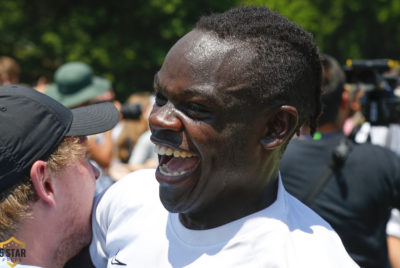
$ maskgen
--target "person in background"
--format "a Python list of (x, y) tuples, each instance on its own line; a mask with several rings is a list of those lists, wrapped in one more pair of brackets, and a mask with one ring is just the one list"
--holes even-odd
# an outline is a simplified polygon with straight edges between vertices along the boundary
[(90, 248), (90, 255), (96, 267), (118, 266), (137, 267), (357, 267), (346, 252), (338, 236), (323, 219), (285, 191), (279, 173), (279, 163), (286, 146), (292, 136), (304, 122), (308, 122), (313, 132), (320, 109), (320, 93), (321, 71), (319, 56), (312, 37), (297, 25), (265, 7), (241, 7), (200, 19), (195, 28), (175, 43), (166, 56), (161, 68), (155, 75), (155, 104), (149, 118), (152, 141), (155, 145), (160, 163), (156, 170), (148, 169), (134, 172), (119, 181), (97, 198), (93, 214), (93, 238)]
[(148, 92), (138, 92), (130, 95), (124, 105), (128, 106), (133, 105), (140, 107), (139, 114), (133, 118), (127, 118), (123, 119), (120, 123), (121, 129), (116, 138), (117, 142), (116, 141), (117, 148), (115, 157), (122, 163), (127, 163), (128, 161), (134, 146), (142, 133), (149, 129), (148, 123), (148, 119), (143, 112), (151, 105), (151, 94)]
[(350, 136), (355, 136), (357, 132), (365, 121), (365, 118), (362, 112), (362, 107), (361, 100), (364, 95), (364, 91), (357, 86), (352, 85), (348, 84), (345, 84), (345, 89), (343, 95), (343, 99), (348, 102), (342, 105), (348, 106), (348, 113), (347, 117), (344, 122), (343, 127), (343, 131), (345, 135)]
[[(17, 61), (10, 57), (4, 56), (0, 56), (0, 86), (3, 85), (17, 84), (20, 83), (20, 67)], [(37, 83), (34, 89), (38, 90), (38, 91), (43, 93), (45, 90), (47, 86), (46, 78), (44, 76), (39, 78)]]
[[(129, 171), (132, 172), (140, 169), (151, 168), (156, 168), (158, 164), (158, 157), (155, 151), (155, 146), (150, 139), (151, 135), (151, 131), (149, 129), (142, 133), (139, 137), (133, 149), (128, 162)], [(150, 114), (154, 103), (154, 98), (152, 95), (150, 98), (150, 103), (145, 108), (143, 112), (143, 117), (148, 120)]]
[(19, 81), (20, 69), (19, 65), (16, 60), (10, 57), (5, 56), (1, 56), (0, 59), (0, 86), (2, 85), (17, 84)]
[[(56, 71), (54, 77), (54, 83), (47, 87), (45, 94), (53, 98), (68, 108), (73, 108), (80, 107), (99, 102), (106, 101), (114, 101), (114, 104), (119, 108), (120, 104), (114, 100), (114, 93), (112, 89), (110, 81), (104, 78), (94, 75), (92, 68), (88, 65), (82, 62), (69, 62), (60, 66)], [(99, 193), (110, 186), (114, 182), (110, 177), (108, 172), (112, 159), (114, 144), (112, 138), (112, 130), (106, 132), (88, 137), (88, 156), (95, 162), (94, 164), (101, 170), (101, 175), (97, 182), (96, 189), (96, 193)]]
[(0, 229), (1, 250), (0, 266), (19, 267), (61, 267), (91, 241), (91, 230), (90, 217), (96, 180), (100, 173), (87, 159), (87, 136), (109, 130), (119, 121), (119, 113), (112, 103), (104, 103), (70, 110), (51, 98), (31, 88), (18, 85), (0, 86), (0, 122), (2, 126), (0, 130)]
[(305, 127), (299, 138), (294, 138), (289, 144), (283, 156), (280, 167), (284, 185), (289, 192), (307, 205), (330, 223), (341, 238), (345, 247), (353, 259), (362, 267), (388, 267), (388, 254), (385, 229), (390, 215), (390, 207), (400, 207), (400, 159), (391, 151), (385, 148), (368, 144), (355, 144), (342, 132), (344, 120), (347, 114), (348, 102), (343, 96), (345, 79), (344, 73), (337, 61), (329, 55), (321, 55), (323, 70), (322, 95), (323, 110), (317, 130), (321, 135), (312, 137)]
[[(148, 92), (139, 92), (131, 95), (123, 106), (128, 108), (129, 113), (123, 116), (123, 118), (114, 130), (113, 134), (116, 146), (112, 164), (110, 170), (110, 174), (115, 181), (119, 180), (131, 171), (143, 168), (154, 168), (156, 165), (157, 158), (154, 152), (154, 144), (150, 143), (149, 134), (148, 117), (154, 102), (154, 97)], [(153, 158), (153, 164), (150, 159), (147, 163), (148, 158)], [(136, 147), (139, 142), (138, 149)], [(156, 160), (154, 162), (154, 155)]]

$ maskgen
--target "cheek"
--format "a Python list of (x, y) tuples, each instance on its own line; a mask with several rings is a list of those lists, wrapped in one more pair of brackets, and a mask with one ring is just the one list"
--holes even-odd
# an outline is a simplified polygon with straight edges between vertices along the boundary
[(223, 168), (230, 166), (236, 166), (242, 163), (252, 161), (248, 158), (252, 158), (255, 152), (257, 143), (256, 138), (256, 134), (249, 132), (249, 127), (248, 122), (239, 122), (225, 118), (225, 122), (220, 121), (210, 122), (212, 123), (201, 122), (193, 125), (187, 129), (193, 130), (188, 133), (191, 140), (199, 150), (202, 157), (205, 162), (211, 162), (212, 170)]
[(234, 167), (239, 167), (244, 165), (251, 166), (251, 164), (257, 154), (257, 143), (253, 136), (249, 131), (247, 126), (237, 125), (230, 128), (225, 134), (225, 135), (220, 143), (223, 151), (222, 155), (225, 161), (229, 166)]
[(220, 132), (213, 128), (210, 127), (206, 128), (199, 128), (200, 131), (197, 134), (196, 140), (193, 141), (198, 144), (197, 145), (202, 156), (202, 173), (218, 173), (227, 169), (231, 169), (231, 165), (236, 165), (237, 159), (236, 150), (240, 145), (241, 140), (237, 139), (233, 134), (231, 130), (223, 128), (222, 127)]
[(92, 167), (89, 163), (84, 163), (76, 170), (76, 174), (74, 174), (74, 188), (75, 196), (80, 196), (79, 200), (85, 199), (89, 201), (91, 197), (92, 199), (94, 195), (96, 181), (94, 171)]
[(82, 191), (86, 191), (85, 192), (88, 196), (88, 198), (90, 194), (92, 198), (94, 195), (95, 187), (96, 183), (96, 179), (93, 171), (91, 167), (89, 168), (88, 168), (84, 174), (83, 174), (81, 182), (81, 187)]
[(91, 210), (92, 210), (94, 194), (95, 192), (95, 180), (91, 178), (83, 177), (81, 177), (81, 180), (74, 192), (74, 197), (79, 213), (81, 218), (82, 216), (82, 220), (87, 218), (90, 217)]

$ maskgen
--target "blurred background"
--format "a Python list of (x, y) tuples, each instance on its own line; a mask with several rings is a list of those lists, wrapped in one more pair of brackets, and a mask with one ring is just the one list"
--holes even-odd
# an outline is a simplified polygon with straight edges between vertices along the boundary
[(321, 51), (330, 54), (344, 64), (347, 59), (372, 59), (381, 58), (400, 59), (400, 0), (337, 0), (333, 1), (319, 0), (203, 0), (127, 0), (111, 1), (107, 0), (87, 1), (61, 0), (57, 1), (47, 0), (0, 0), (0, 56), (8, 56), (14, 58), (20, 65), (20, 82), (35, 86), (40, 78), (48, 83), (52, 82), (54, 71), (62, 64), (69, 61), (82, 61), (92, 66), (96, 73), (111, 80), (117, 99), (123, 102), (134, 92), (143, 91), (152, 91), (153, 76), (160, 66), (167, 51), (174, 42), (191, 28), (201, 15), (223, 11), (238, 5), (265, 5), (303, 26), (307, 30), (313, 33)]

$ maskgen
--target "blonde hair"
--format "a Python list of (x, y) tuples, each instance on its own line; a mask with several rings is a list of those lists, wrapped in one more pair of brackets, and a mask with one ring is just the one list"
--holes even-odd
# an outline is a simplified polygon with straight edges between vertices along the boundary
[(18, 83), (19, 79), (20, 68), (17, 62), (13, 59), (9, 57), (3, 56), (1, 57), (0, 58), (0, 85), (2, 85), (6, 80), (10, 83)]
[[(32, 216), (31, 213), (31, 204), (38, 200), (38, 196), (35, 191), (32, 181), (29, 177), (25, 177), (21, 182), (1, 194), (0, 205), (0, 241), (4, 241), (13, 236), (18, 229), (20, 223), (25, 219)], [(85, 153), (86, 149), (86, 145), (82, 142), (82, 138), (78, 137), (68, 137), (63, 140), (54, 152), (50, 155), (46, 161), (46, 163), (52, 173), (56, 173), (68, 166)]]

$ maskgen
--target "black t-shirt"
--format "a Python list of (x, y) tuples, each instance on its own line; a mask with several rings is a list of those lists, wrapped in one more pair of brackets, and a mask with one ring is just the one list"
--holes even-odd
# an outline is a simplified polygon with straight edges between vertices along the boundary
[[(400, 207), (400, 159), (391, 151), (382, 147), (366, 144), (354, 145), (343, 167), (338, 173), (333, 174), (326, 185), (309, 206), (327, 221), (334, 228), (341, 238), (345, 247), (353, 259), (362, 267), (385, 267), (388, 262), (386, 239), (386, 224), (390, 216), (391, 207)], [(295, 138), (289, 144), (284, 154), (280, 167), (283, 183), (288, 192), (303, 201), (311, 189), (332, 160), (331, 154), (344, 136), (340, 134), (331, 137), (318, 140), (305, 139), (305, 140)]]

